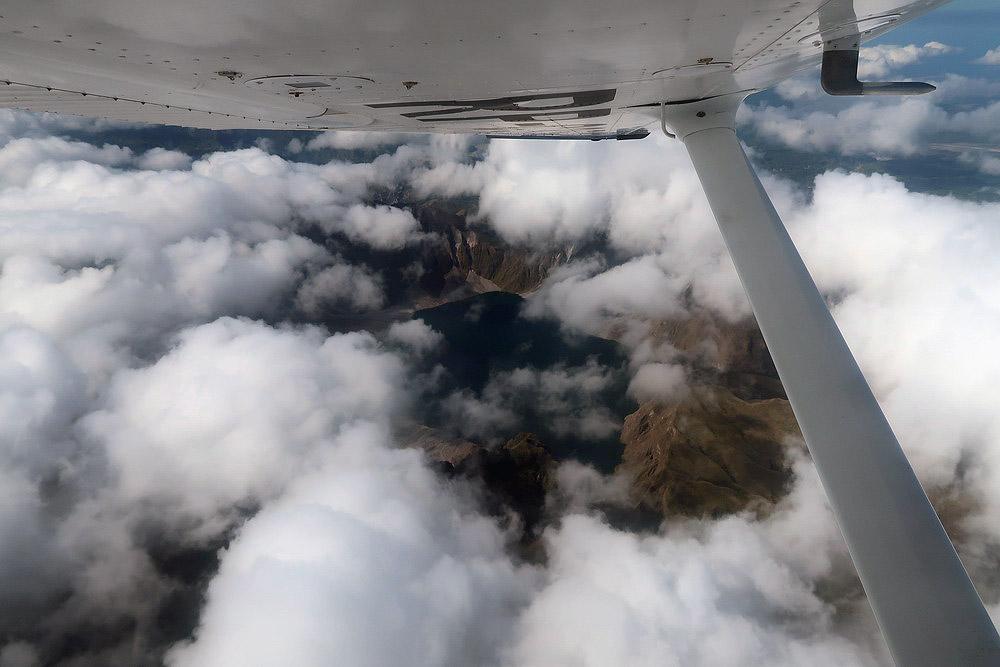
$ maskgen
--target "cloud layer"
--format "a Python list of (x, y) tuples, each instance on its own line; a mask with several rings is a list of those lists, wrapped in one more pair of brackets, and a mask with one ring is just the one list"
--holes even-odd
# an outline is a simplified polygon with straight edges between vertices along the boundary
[[(848, 156), (910, 157), (927, 153), (932, 143), (949, 142), (993, 145), (997, 142), (996, 128), (1000, 126), (1000, 108), (996, 101), (1000, 86), (993, 76), (973, 76), (948, 73), (935, 78), (921, 75), (918, 68), (911, 68), (919, 79), (929, 79), (937, 88), (935, 92), (917, 97), (871, 97), (855, 100), (826, 96), (821, 90), (816, 72), (803, 73), (779, 84), (758, 103), (753, 100), (740, 111), (739, 122), (742, 128), (753, 131), (759, 138), (798, 150), (826, 152)], [(936, 42), (929, 42), (922, 46), (880, 45), (862, 48), (858, 76), (876, 80), (902, 78), (900, 71), (927, 58), (959, 52), (958, 48)], [(975, 62), (984, 63), (989, 54)], [(775, 105), (775, 97), (783, 102)]]

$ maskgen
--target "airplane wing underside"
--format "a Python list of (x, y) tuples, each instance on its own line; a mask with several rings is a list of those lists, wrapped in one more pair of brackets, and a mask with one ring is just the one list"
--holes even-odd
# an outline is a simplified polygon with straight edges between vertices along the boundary
[(463, 2), (456, 0), (343, 0), (335, 3), (304, 0), (235, 0), (223, 3), (105, 0), (83, 3), (67, 0), (37, 0), (3, 8), (0, 20), (0, 107), (216, 129), (358, 129), (380, 131), (472, 133), (505, 136), (641, 137), (652, 122), (648, 106), (762, 89), (820, 61), (825, 41), (856, 34), (866, 41), (941, 4), (945, 0), (647, 0), (619, 3), (590, 0)]

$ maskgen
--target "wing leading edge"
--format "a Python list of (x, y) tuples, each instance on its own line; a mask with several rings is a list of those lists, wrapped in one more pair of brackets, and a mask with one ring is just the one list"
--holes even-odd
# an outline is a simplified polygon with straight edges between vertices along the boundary
[(111, 0), (85, 7), (67, 0), (40, 0), (7, 8), (0, 20), (0, 107), (216, 129), (355, 129), (385, 131), (471, 133), (495, 136), (603, 137), (634, 136), (652, 123), (643, 106), (763, 89), (821, 60), (823, 41), (838, 34), (857, 34), (867, 40), (941, 4), (943, 0), (907, 2), (876, 0), (697, 0), (613, 3), (594, 0), (558, 0), (554, 2), (465, 3), (456, 1), (358, 0), (330, 3), (237, 0), (223, 4)]

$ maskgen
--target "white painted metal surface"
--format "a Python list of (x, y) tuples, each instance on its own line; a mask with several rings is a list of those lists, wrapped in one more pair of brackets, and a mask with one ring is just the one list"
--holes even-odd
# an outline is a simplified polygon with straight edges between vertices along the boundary
[[(601, 136), (625, 133), (650, 124), (641, 106), (765, 88), (820, 60), (823, 37), (860, 29), (864, 40), (942, 4), (944, 0), (577, 0), (487, 2), (483, 0), (228, 0), (222, 3), (199, 0), (23, 0), (0, 7), (0, 83), (0, 106), (128, 120), (217, 128), (326, 128), (469, 133), (518, 136), (549, 135)], [(312, 79), (326, 85), (295, 87)]]
[(743, 95), (667, 107), (666, 120), (687, 147), (729, 249), (884, 636), (898, 666), (1000, 665), (1000, 639), (951, 543), (912, 470), (865, 379), (767, 195), (749, 163), (732, 128), (735, 111)]

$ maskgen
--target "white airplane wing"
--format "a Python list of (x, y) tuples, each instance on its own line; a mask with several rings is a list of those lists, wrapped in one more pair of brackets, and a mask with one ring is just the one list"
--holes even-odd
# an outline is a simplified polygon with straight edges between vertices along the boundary
[(941, 4), (945, 0), (831, 0), (649, 0), (618, 2), (584, 0), (473, 2), (458, 0), (227, 0), (219, 3), (190, 0), (36, 0), (5, 3), (0, 20), (0, 107), (216, 129), (364, 129), (378, 131), (471, 133), (504, 136), (643, 137), (652, 121), (644, 106), (763, 89), (820, 60), (824, 42), (844, 34), (872, 38)]

